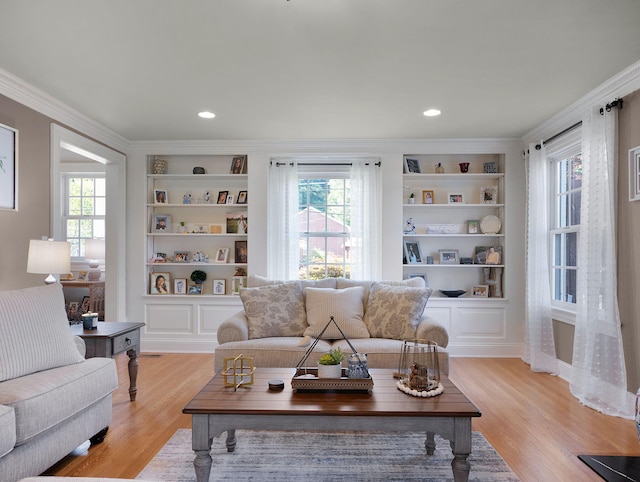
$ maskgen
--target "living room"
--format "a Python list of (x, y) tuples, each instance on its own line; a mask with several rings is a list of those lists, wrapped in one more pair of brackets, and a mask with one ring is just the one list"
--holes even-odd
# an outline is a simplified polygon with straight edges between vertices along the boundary
[[(268, 210), (270, 161), (292, 157), (325, 161), (340, 157), (368, 157), (381, 161), (382, 192), (380, 242), (383, 250), (379, 279), (399, 280), (430, 268), (403, 265), (404, 223), (415, 208), (407, 206), (404, 164), (407, 156), (419, 157), (424, 175), (431, 174), (439, 157), (447, 162), (448, 175), (458, 169), (457, 155), (470, 159), (472, 169), (482, 170), (483, 156), (496, 156), (505, 176), (497, 195), (504, 200), (504, 298), (483, 300), (469, 297), (473, 283), (462, 286), (468, 293), (461, 299), (448, 299), (437, 291), (462, 287), (433, 284), (444, 268), (437, 266), (428, 274), (435, 292), (426, 310), (449, 330), (453, 374), (457, 358), (500, 358), (521, 363), (525, 341), (527, 308), (526, 263), (527, 179), (523, 151), (580, 122), (586, 111), (622, 98), (622, 109), (614, 108), (618, 115), (616, 245), (618, 296), (627, 384), (632, 393), (640, 386), (640, 326), (636, 321), (640, 303), (635, 295), (640, 264), (635, 248), (638, 229), (637, 203), (629, 202), (629, 151), (640, 145), (638, 91), (640, 84), (636, 28), (623, 26), (639, 17), (635, 3), (624, 2), (603, 12), (597, 7), (564, 2), (559, 6), (546, 5), (534, 18), (545, 19), (556, 8), (567, 16), (576, 11), (591, 30), (600, 22), (616, 32), (609, 47), (592, 55), (602, 62), (606, 52), (619, 52), (619, 58), (591, 76), (590, 84), (571, 89), (569, 77), (584, 75), (573, 58), (567, 73), (561, 66), (562, 55), (546, 44), (532, 58), (552, 59), (563, 94), (551, 110), (537, 89), (522, 88), (529, 100), (517, 100), (507, 82), (516, 83), (521, 77), (504, 69), (504, 104), (494, 103), (494, 111), (506, 113), (513, 103), (522, 111), (535, 111), (538, 104), (546, 105), (523, 123), (486, 134), (479, 128), (498, 123), (473, 107), (482, 94), (482, 79), (457, 85), (467, 104), (465, 114), (456, 114), (459, 128), (446, 131), (436, 123), (453, 115), (454, 110), (443, 108), (442, 119), (425, 119), (420, 112), (428, 107), (421, 99), (419, 116), (408, 129), (379, 128), (369, 118), (370, 130), (341, 128), (344, 136), (327, 127), (336, 119), (287, 122), (272, 114), (272, 122), (248, 120), (250, 100), (239, 106), (247, 135), (240, 125), (220, 127), (228, 113), (185, 132), (186, 119), (171, 121), (151, 135), (137, 133), (126, 115), (85, 110), (60, 86), (54, 87), (42, 80), (49, 74), (32, 72), (17, 57), (27, 58), (33, 51), (16, 46), (13, 53), (0, 57), (0, 106), (0, 123), (19, 131), (18, 168), (18, 210), (0, 212), (3, 245), (14, 247), (3, 251), (0, 291), (40, 285), (42, 276), (25, 272), (29, 240), (51, 235), (59, 239), (59, 175), (65, 162), (57, 148), (61, 141), (88, 147), (104, 157), (112, 156), (117, 181), (110, 184), (116, 215), (109, 220), (105, 277), (108, 321), (144, 321), (139, 387), (144, 388), (147, 365), (176, 353), (191, 353), (211, 366), (220, 323), (243, 307), (239, 296), (213, 296), (211, 284), (205, 284), (206, 296), (179, 299), (150, 295), (148, 259), (156, 252), (149, 245), (149, 239), (164, 239), (149, 232), (148, 225), (149, 206), (150, 163), (156, 158), (167, 159), (170, 171), (182, 162), (189, 171), (208, 159), (223, 159), (226, 168), (234, 155), (246, 155), (249, 228), (246, 238), (248, 246), (248, 274), (268, 276), (269, 247), (265, 241), (271, 225)], [(570, 380), (575, 328), (571, 314), (556, 309), (552, 328), (561, 379)], [(331, 25), (331, 16), (319, 8), (290, 1), (276, 7), (283, 19), (272, 19), (273, 25), (318, 14)], [(518, 36), (516, 27), (523, 20), (510, 9), (510, 14), (489, 23), (503, 35)], [(208, 279), (226, 278), (227, 290), (231, 288), (233, 269), (216, 267), (227, 271)], [(589, 49), (603, 41), (594, 31), (584, 35)], [(71, 36), (54, 48), (83, 57), (65, 42), (74, 42)], [(125, 70), (137, 96), (146, 84), (137, 84), (131, 70)], [(28, 8), (10, 5), (17, 19), (25, 20)], [(346, 26), (340, 22), (329, 30), (342, 34), (349, 45)], [(368, 20), (388, 32), (389, 26), (377, 16)], [(553, 76), (546, 65), (541, 73), (529, 72), (529, 77)], [(344, 108), (348, 123), (366, 125), (347, 116), (358, 107)], [(21, 22), (30, 26), (14, 38), (32, 35), (33, 22)], [(513, 49), (512, 60), (535, 51)], [(394, 60), (392, 77), (406, 75), (407, 70), (398, 69)], [(187, 115), (199, 108), (216, 108), (210, 95), (208, 107), (190, 106)], [(237, 22), (243, 10), (224, 11)], [(569, 42), (570, 32), (557, 36), (556, 42)], [(170, 266), (165, 270), (182, 274), (183, 266)], [(251, 43), (265, 31), (252, 29)], [(412, 83), (427, 74), (411, 72)], [(385, 9), (379, 4), (372, 10), (382, 17)], [(371, 71), (371, 75), (386, 78), (380, 68)], [(136, 28), (122, 25), (124, 37)], [(45, 35), (28, 47), (47, 43)], [(243, 76), (240, 91), (250, 90)], [(448, 101), (439, 98), (432, 101), (446, 107)], [(342, 15), (361, 13), (356, 6)], [(364, 36), (380, 49), (375, 36)], [(310, 97), (309, 109), (321, 107)], [(407, 42), (412, 42), (411, 29), (406, 27)], [(406, 23), (411, 17), (406, 10), (401, 17)], [(521, 45), (535, 45), (534, 36)], [(512, 70), (529, 68), (526, 61)], [(164, 354), (158, 360), (144, 354)], [(460, 68), (446, 63), (443, 70)], [(3, 31), (2, 42), (13, 33)], [(485, 73), (480, 64), (468, 64)], [(546, 90), (557, 89), (551, 80)], [(306, 124), (308, 131), (293, 130)], [(462, 273), (465, 267), (446, 271)], [(412, 3), (401, 8), (421, 8)], [(485, 18), (489, 13), (472, 11)], [(465, 13), (462, 25), (470, 24)], [(91, 68), (98, 68), (92, 55)], [(90, 13), (77, 11), (78, 18)], [(167, 72), (153, 72), (161, 78)]]

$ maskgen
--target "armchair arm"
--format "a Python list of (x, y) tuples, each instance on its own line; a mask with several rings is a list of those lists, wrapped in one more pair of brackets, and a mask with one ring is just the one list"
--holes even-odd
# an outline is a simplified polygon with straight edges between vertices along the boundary
[(85, 342), (81, 337), (77, 336), (74, 335), (74, 340), (76, 347), (83, 358), (86, 354), (86, 346)]
[(248, 320), (245, 311), (243, 310), (233, 315), (221, 324), (217, 331), (217, 339), (219, 344), (228, 343), (228, 342), (248, 340)]
[(424, 314), (416, 330), (416, 338), (430, 340), (435, 342), (442, 348), (446, 348), (448, 344), (449, 338), (446, 328), (432, 318)]

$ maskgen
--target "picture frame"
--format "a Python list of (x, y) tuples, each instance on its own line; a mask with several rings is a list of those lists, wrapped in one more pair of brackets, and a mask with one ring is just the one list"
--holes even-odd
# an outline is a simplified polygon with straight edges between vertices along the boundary
[(233, 157), (230, 170), (230, 174), (242, 174), (246, 172), (246, 165), (247, 155), (237, 156)]
[(209, 233), (212, 234), (223, 234), (225, 229), (225, 225), (223, 224), (215, 223), (209, 225)]
[(154, 203), (157, 204), (168, 204), (168, 194), (166, 190), (158, 189), (154, 189)]
[(171, 215), (165, 214), (153, 214), (152, 223), (152, 231), (155, 233), (171, 233)]
[(466, 221), (467, 227), (467, 234), (480, 234), (480, 231), (479, 220), (468, 220)]
[(174, 254), (174, 258), (173, 262), (176, 263), (188, 263), (190, 262), (191, 252), (189, 251), (175, 251)]
[(459, 263), (459, 251), (451, 249), (440, 249), (439, 252), (439, 260), (440, 264), (444, 264), (453, 265)]
[(229, 234), (248, 234), (248, 211), (241, 211), (243, 212), (228, 213), (226, 221), (226, 232)]
[(69, 303), (67, 307), (67, 318), (69, 322), (76, 321), (80, 320), (81, 315), (80, 308), (80, 302), (76, 301), (72, 302), (69, 302)]
[(154, 295), (166, 295), (171, 294), (171, 276), (169, 272), (150, 272), (150, 277), (149, 294)]
[(497, 163), (494, 161), (490, 161), (488, 162), (484, 162), (483, 165), (483, 173), (497, 173)]
[(423, 190), (422, 193), (422, 203), (425, 204), (435, 204), (435, 195), (433, 190)]
[(82, 281), (87, 279), (87, 277), (88, 271), (82, 270), (80, 272), (79, 270), (77, 277), (75, 278), (79, 281)]
[(404, 241), (404, 247), (406, 262), (406, 264), (423, 264), (419, 243), (414, 241)]
[(419, 159), (404, 156), (404, 167), (405, 173), (410, 174), (412, 173), (419, 174), (421, 173), (421, 168)]
[(497, 186), (485, 186), (481, 187), (481, 191), (480, 204), (497, 204), (498, 190)]
[(234, 204), (234, 196), (232, 194), (228, 194), (226, 200), (226, 204)]
[(474, 297), (480, 297), (485, 298), (489, 297), (489, 285), (474, 285), (472, 288), (471, 292), (471, 296)]
[(227, 263), (230, 249), (228, 248), (219, 248), (216, 253), (215, 259), (214, 262), (217, 263), (222, 264)]
[(18, 144), (18, 130), (0, 123), (0, 210), (14, 211), (18, 211)]
[(234, 263), (242, 263), (244, 264), (248, 262), (247, 240), (243, 240), (241, 241), (235, 241), (234, 258)]
[(202, 284), (190, 284), (188, 287), (188, 295), (201, 295), (202, 293)]
[(629, 150), (629, 201), (640, 201), (640, 145), (634, 148)]
[(225, 295), (226, 293), (226, 280), (222, 279), (214, 279), (213, 282), (213, 295)]
[(476, 246), (474, 250), (473, 263), (483, 265), (499, 265), (503, 264), (503, 246)]
[(237, 204), (247, 204), (247, 191), (245, 190), (241, 191), (239, 191), (237, 199)]
[(217, 200), (217, 204), (226, 204), (227, 202), (228, 191), (219, 191)]
[(448, 193), (448, 203), (451, 204), (464, 204), (464, 196), (463, 194), (458, 192), (453, 192), (455, 193)]
[(174, 294), (179, 295), (186, 295), (187, 293), (187, 288), (188, 284), (186, 278), (175, 278), (173, 284), (174, 290)]
[(80, 306), (80, 310), (81, 314), (83, 314), (91, 311), (90, 296), (83, 296), (82, 301)]

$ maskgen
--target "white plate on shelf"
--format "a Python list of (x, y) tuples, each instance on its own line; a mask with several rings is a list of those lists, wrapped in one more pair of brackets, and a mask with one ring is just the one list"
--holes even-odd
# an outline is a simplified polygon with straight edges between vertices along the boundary
[(488, 215), (481, 219), (480, 226), (481, 231), (485, 234), (496, 234), (500, 231), (501, 227), (501, 219), (494, 215)]

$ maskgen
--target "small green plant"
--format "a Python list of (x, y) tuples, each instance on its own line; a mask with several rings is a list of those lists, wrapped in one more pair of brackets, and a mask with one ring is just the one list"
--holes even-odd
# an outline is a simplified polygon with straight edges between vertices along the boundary
[(191, 274), (190, 278), (193, 282), (197, 284), (201, 284), (206, 280), (207, 276), (207, 275), (204, 271), (198, 270), (194, 270)]
[(323, 355), (319, 359), (319, 364), (324, 365), (339, 365), (346, 356), (346, 354), (338, 347)]

